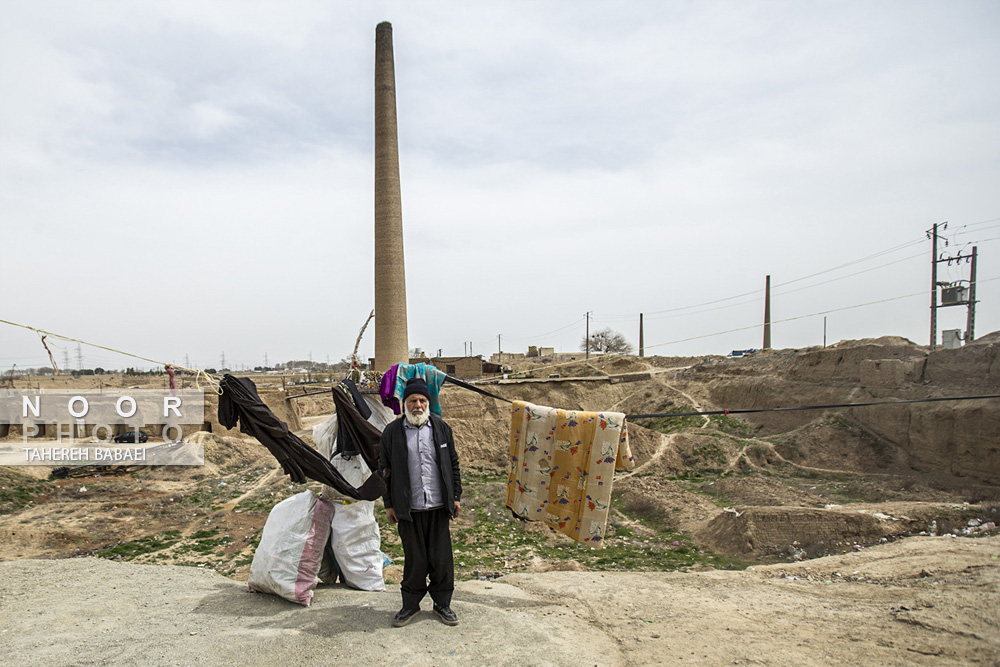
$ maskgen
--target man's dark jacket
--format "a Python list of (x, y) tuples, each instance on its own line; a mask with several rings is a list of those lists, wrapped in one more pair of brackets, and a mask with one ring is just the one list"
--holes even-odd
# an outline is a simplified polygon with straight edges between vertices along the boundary
[[(405, 415), (385, 426), (379, 442), (379, 474), (386, 482), (387, 490), (383, 496), (385, 508), (394, 508), (399, 520), (412, 521), (410, 506), (411, 489), (409, 476), (407, 443), (404, 428)], [(443, 484), (444, 507), (454, 517), (454, 501), (460, 501), (462, 490), (458, 458), (455, 448), (451, 427), (439, 417), (433, 414), (429, 415), (435, 447), (437, 451), (437, 462)]]

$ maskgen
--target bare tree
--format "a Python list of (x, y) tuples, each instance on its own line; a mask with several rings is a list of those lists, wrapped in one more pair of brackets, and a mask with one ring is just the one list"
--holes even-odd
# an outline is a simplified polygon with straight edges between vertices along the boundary
[[(633, 351), (632, 346), (622, 334), (608, 328), (590, 334), (590, 351), (600, 353), (619, 353), (628, 354)], [(585, 352), (587, 348), (587, 339), (585, 336), (581, 341), (580, 349)]]

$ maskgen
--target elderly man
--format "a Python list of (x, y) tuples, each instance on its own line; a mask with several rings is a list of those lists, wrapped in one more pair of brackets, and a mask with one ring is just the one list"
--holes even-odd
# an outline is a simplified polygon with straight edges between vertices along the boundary
[(458, 461), (451, 428), (439, 417), (430, 413), (428, 387), (422, 378), (412, 378), (406, 384), (403, 403), (404, 415), (384, 428), (380, 441), (379, 473), (386, 481), (387, 490), (383, 498), (388, 520), (397, 525), (404, 552), (404, 571), (401, 585), (402, 607), (391, 622), (394, 627), (403, 627), (419, 614), (422, 597), (429, 592), (434, 604), (434, 612), (444, 624), (454, 626), (459, 622), (450, 606), (454, 585), (453, 557), (449, 521), (459, 515), (462, 488)]

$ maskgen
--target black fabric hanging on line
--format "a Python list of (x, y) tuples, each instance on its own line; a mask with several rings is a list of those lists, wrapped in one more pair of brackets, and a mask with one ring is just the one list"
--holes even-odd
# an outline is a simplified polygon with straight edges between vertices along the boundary
[(371, 416), (370, 409), (358, 393), (354, 403), (351, 398), (338, 386), (331, 391), (337, 414), (337, 431), (335, 448), (333, 454), (339, 453), (346, 459), (360, 454), (371, 471), (378, 470), (378, 444), (381, 433), (367, 418), (355, 404), (360, 403)]
[(371, 416), (372, 412), (370, 406), (365, 402), (358, 389), (354, 381), (349, 378), (347, 378), (339, 382), (338, 386), (348, 392), (358, 412), (365, 421)]
[(222, 393), (219, 399), (218, 419), (220, 424), (228, 428), (234, 428), (238, 423), (242, 432), (255, 438), (272, 453), (295, 484), (305, 482), (307, 478), (329, 485), (344, 495), (357, 500), (375, 500), (385, 493), (385, 482), (377, 475), (371, 475), (358, 489), (351, 485), (331, 463), (318, 452), (288, 430), (287, 425), (275, 416), (259, 397), (255, 384), (249, 378), (236, 378), (226, 373), (220, 384)]

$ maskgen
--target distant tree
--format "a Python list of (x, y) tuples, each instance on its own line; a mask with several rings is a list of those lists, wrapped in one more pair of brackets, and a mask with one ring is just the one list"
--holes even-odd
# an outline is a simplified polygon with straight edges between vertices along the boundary
[[(590, 351), (598, 353), (621, 353), (628, 354), (633, 351), (632, 346), (622, 334), (608, 328), (590, 334)], [(587, 339), (585, 336), (581, 341), (580, 347), (581, 351), (587, 351)]]
[(206, 371), (205, 372), (209, 374), (217, 374), (217, 369), (213, 368), (208, 368), (204, 370)]

